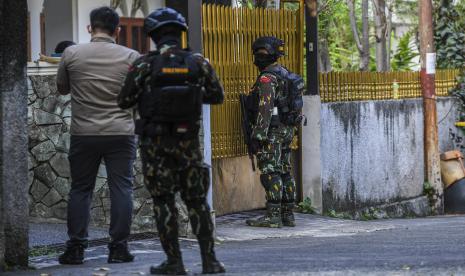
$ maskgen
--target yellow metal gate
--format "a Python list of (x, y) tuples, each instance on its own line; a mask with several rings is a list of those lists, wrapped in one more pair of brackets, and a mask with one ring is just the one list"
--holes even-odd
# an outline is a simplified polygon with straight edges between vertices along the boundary
[(225, 6), (204, 4), (202, 9), (204, 54), (210, 61), (220, 78), (225, 88), (225, 102), (221, 105), (212, 107), (211, 121), (212, 143), (212, 158), (221, 158), (246, 155), (246, 148), (243, 141), (240, 120), (239, 94), (248, 93), (257, 76), (258, 72), (253, 63), (251, 46), (253, 41), (260, 36), (275, 36), (285, 41), (286, 56), (280, 59), (280, 63), (295, 72), (302, 74), (304, 58), (303, 53), (304, 16), (303, 1), (299, 1), (299, 10), (288, 10), (282, 9), (276, 10), (259, 8), (255, 9), (243, 8), (233, 8)]

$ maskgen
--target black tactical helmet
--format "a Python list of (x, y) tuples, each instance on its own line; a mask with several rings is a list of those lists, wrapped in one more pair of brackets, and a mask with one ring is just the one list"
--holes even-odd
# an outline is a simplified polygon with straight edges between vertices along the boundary
[(185, 18), (179, 13), (175, 10), (170, 8), (160, 8), (151, 13), (145, 18), (144, 23), (144, 29), (147, 34), (149, 34), (159, 28), (165, 25), (169, 24), (173, 24), (179, 26), (183, 30), (187, 30), (187, 26)]
[(270, 36), (266, 36), (264, 37), (260, 37), (253, 43), (252, 48), (254, 54), (260, 49), (262, 48), (267, 50), (269, 54), (273, 56), (280, 57), (284, 55), (284, 42), (281, 40), (275, 37)]

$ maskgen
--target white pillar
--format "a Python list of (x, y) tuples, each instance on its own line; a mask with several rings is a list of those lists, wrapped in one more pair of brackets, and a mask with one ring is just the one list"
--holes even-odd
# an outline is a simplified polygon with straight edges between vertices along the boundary
[(210, 106), (208, 105), (204, 105), (203, 108), (203, 123), (204, 137), (203, 135), (204, 143), (204, 162), (208, 165), (210, 166), (210, 182), (209, 189), (207, 197), (207, 201), (211, 208), (214, 209), (213, 207), (212, 184), (212, 168), (211, 170), (212, 161), (211, 128), (211, 121)]
[(313, 206), (317, 213), (322, 213), (323, 206), (322, 197), (321, 163), (320, 134), (320, 114), (321, 106), (320, 95), (314, 96), (303, 96), (304, 102), (303, 112), (308, 121), (307, 126), (302, 126), (302, 190), (303, 198), (310, 198)]
[(43, 9), (44, 0), (27, 0), (28, 5), (28, 9), (30, 16), (30, 30), (31, 52), (31, 60), (34, 61), (38, 59), (41, 51), (41, 40), (40, 19), (40, 15)]

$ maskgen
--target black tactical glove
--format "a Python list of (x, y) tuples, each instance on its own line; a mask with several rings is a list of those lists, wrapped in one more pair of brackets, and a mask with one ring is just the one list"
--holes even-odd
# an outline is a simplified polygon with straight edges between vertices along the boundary
[(250, 142), (250, 148), (252, 152), (252, 154), (257, 154), (260, 150), (262, 147), (261, 141), (260, 141), (256, 139), (251, 139)]

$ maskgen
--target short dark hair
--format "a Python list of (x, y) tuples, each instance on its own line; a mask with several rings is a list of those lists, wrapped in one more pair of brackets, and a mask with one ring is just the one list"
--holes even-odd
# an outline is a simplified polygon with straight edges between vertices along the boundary
[(119, 24), (119, 16), (116, 11), (106, 6), (102, 6), (104, 7), (97, 8), (91, 11), (90, 16), (90, 20), (92, 29), (94, 30), (98, 29), (107, 33), (110, 35), (113, 35)]
[(58, 43), (55, 48), (55, 52), (56, 54), (60, 54), (63, 53), (66, 48), (70, 46), (76, 45), (76, 43), (72, 41), (62, 41)]

